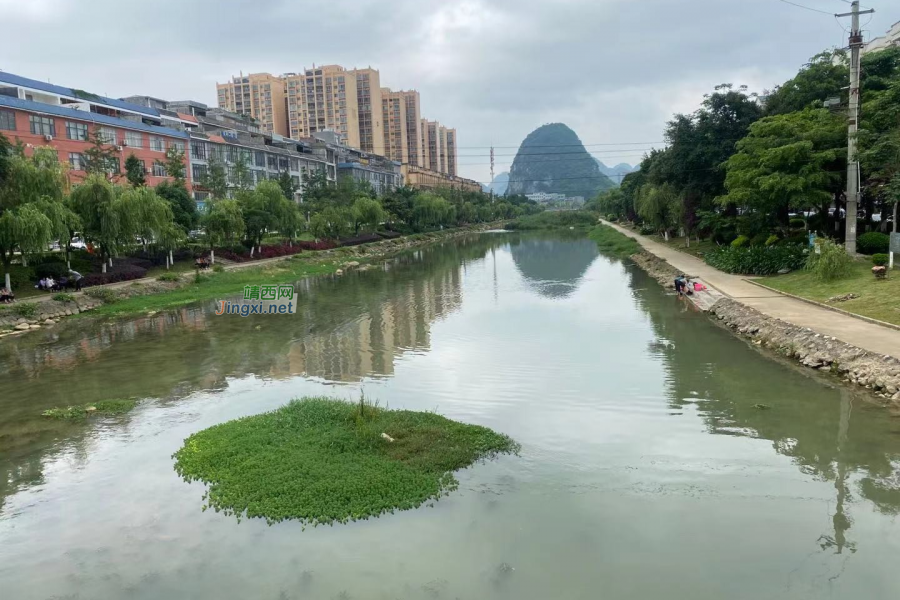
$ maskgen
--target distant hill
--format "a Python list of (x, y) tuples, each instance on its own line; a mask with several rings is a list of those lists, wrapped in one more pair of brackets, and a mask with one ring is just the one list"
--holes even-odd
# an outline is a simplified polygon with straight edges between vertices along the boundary
[(508, 194), (527, 194), (539, 192), (563, 193), (569, 196), (582, 196), (588, 199), (598, 192), (615, 187), (613, 182), (601, 171), (597, 162), (586, 150), (575, 132), (562, 123), (552, 123), (540, 127), (529, 134), (522, 143), (513, 162), (509, 176)]
[(638, 165), (632, 166), (627, 163), (620, 163), (612, 167), (606, 166), (603, 162), (598, 159), (595, 159), (597, 162), (601, 172), (608, 176), (615, 186), (617, 186), (621, 183), (621, 179), (626, 175), (632, 172), (638, 171), (641, 167)]
[(494, 195), (505, 195), (508, 187), (509, 177), (509, 172), (504, 172), (495, 176), (491, 184), (488, 185), (482, 184), (483, 192), (489, 193), (493, 190)]

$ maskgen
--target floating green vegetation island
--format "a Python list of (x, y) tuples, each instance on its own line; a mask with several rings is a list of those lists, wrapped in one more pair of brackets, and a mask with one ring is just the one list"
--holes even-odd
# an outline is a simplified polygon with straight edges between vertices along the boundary
[(503, 453), (518, 453), (519, 445), (510, 438), (480, 426), (459, 423), (433, 413), (383, 409), (364, 402), (352, 403), (326, 398), (301, 398), (271, 412), (230, 421), (193, 434), (186, 439), (183, 447), (174, 454), (176, 471), (187, 481), (201, 480), (209, 485), (203, 509), (210, 508), (237, 516), (265, 518), (270, 524), (291, 518), (311, 525), (342, 523), (379, 516), (387, 512), (412, 509), (454, 491), (458, 484), (452, 472)]
[(83, 420), (92, 415), (105, 416), (127, 413), (137, 405), (137, 400), (133, 399), (119, 399), (102, 401), (80, 405), (54, 408), (46, 410), (42, 413), (43, 416), (55, 419), (66, 420)]

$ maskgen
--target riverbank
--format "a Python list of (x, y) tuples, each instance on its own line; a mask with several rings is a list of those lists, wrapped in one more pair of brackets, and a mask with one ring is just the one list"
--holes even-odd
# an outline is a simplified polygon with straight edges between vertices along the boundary
[(751, 339), (753, 343), (791, 359), (804, 366), (832, 373), (843, 382), (868, 389), (885, 402), (900, 407), (900, 349), (900, 332), (819, 307), (760, 288), (740, 277), (719, 272), (697, 258), (666, 247), (611, 223), (604, 222), (603, 227), (616, 231), (623, 237), (630, 237), (640, 244), (642, 251), (631, 257), (635, 263), (667, 288), (671, 288), (674, 277), (680, 273), (700, 277), (724, 296), (704, 310), (738, 335)]
[(150, 279), (90, 288), (79, 294), (59, 294), (49, 299), (38, 302), (23, 302), (0, 307), (0, 338), (16, 335), (54, 325), (63, 319), (85, 315), (115, 317), (158, 312), (192, 303), (240, 293), (244, 286), (295, 282), (306, 277), (328, 274), (339, 274), (352, 269), (367, 269), (371, 263), (402, 252), (496, 227), (496, 223), (418, 234), (356, 246), (306, 252), (286, 257), (228, 265), (222, 272), (209, 271), (181, 274), (177, 280), (165, 281)]

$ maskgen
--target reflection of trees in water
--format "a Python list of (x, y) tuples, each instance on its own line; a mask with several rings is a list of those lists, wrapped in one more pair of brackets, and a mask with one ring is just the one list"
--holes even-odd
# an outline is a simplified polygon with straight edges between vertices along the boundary
[[(770, 440), (778, 453), (792, 458), (802, 472), (835, 484), (835, 507), (832, 531), (820, 538), (821, 547), (840, 553), (847, 549), (855, 552), (855, 544), (845, 539), (852, 522), (845, 510), (854, 497), (849, 485), (852, 475), (862, 475), (857, 489), (860, 496), (872, 502), (884, 513), (900, 514), (900, 440), (897, 423), (880, 409), (867, 404), (850, 390), (826, 388), (795, 372), (795, 367), (777, 367), (745, 343), (736, 343), (731, 333), (698, 322), (698, 316), (688, 313), (684, 303), (673, 296), (660, 294), (657, 285), (640, 271), (634, 271), (632, 284), (636, 299), (649, 316), (658, 339), (649, 350), (663, 359), (668, 373), (667, 383), (671, 406), (680, 409), (696, 403), (711, 434), (749, 436)], [(771, 410), (759, 410), (758, 404), (772, 405)]]
[(597, 244), (581, 235), (563, 235), (556, 232), (552, 234), (527, 234), (510, 242), (510, 250), (514, 263), (521, 274), (537, 292), (546, 297), (561, 298), (570, 295), (576, 288), (578, 283), (598, 255)]
[(197, 390), (225, 390), (228, 378), (253, 374), (269, 378), (307, 374), (333, 381), (357, 381), (363, 377), (392, 375), (395, 357), (409, 350), (428, 350), (430, 323), (458, 308), (461, 302), (461, 271), (469, 261), (483, 259), (489, 248), (507, 243), (505, 236), (485, 235), (461, 239), (403, 255), (387, 263), (384, 271), (350, 272), (341, 277), (308, 278), (298, 283), (300, 302), (297, 315), (286, 317), (214, 316), (214, 302), (148, 317), (110, 322), (68, 323), (46, 333), (7, 340), (0, 347), (0, 368), (16, 385), (4, 387), (0, 400), (0, 501), (19, 488), (41, 483), (46, 455), (59, 449), (57, 441), (64, 441), (68, 452), (86, 453), (92, 440), (89, 427), (42, 418), (39, 413), (48, 408), (122, 397), (177, 399)]

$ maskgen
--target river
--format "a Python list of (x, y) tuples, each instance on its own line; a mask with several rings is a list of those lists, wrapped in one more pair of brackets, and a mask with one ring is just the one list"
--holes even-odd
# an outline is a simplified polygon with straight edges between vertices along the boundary
[[(214, 316), (212, 301), (157, 315), (117, 321), (80, 320), (0, 342), (0, 597), (12, 600), (79, 599), (550, 599), (897, 598), (900, 594), (900, 419), (821, 378), (767, 357), (700, 315), (630, 264), (600, 255), (591, 241), (574, 235), (487, 233), (440, 244), (387, 262), (382, 269), (305, 280), (296, 316)], [(177, 477), (171, 456), (189, 434), (217, 423), (275, 408), (294, 397), (313, 394), (356, 399), (360, 393), (389, 407), (428, 410), (507, 433), (522, 444), (521, 456), (508, 456), (459, 472), (460, 489), (432, 506), (354, 524), (302, 530), (300, 524), (242, 520), (201, 509), (204, 487)], [(68, 424), (39, 417), (46, 408), (123, 397), (141, 398), (138, 408), (126, 415)]]

